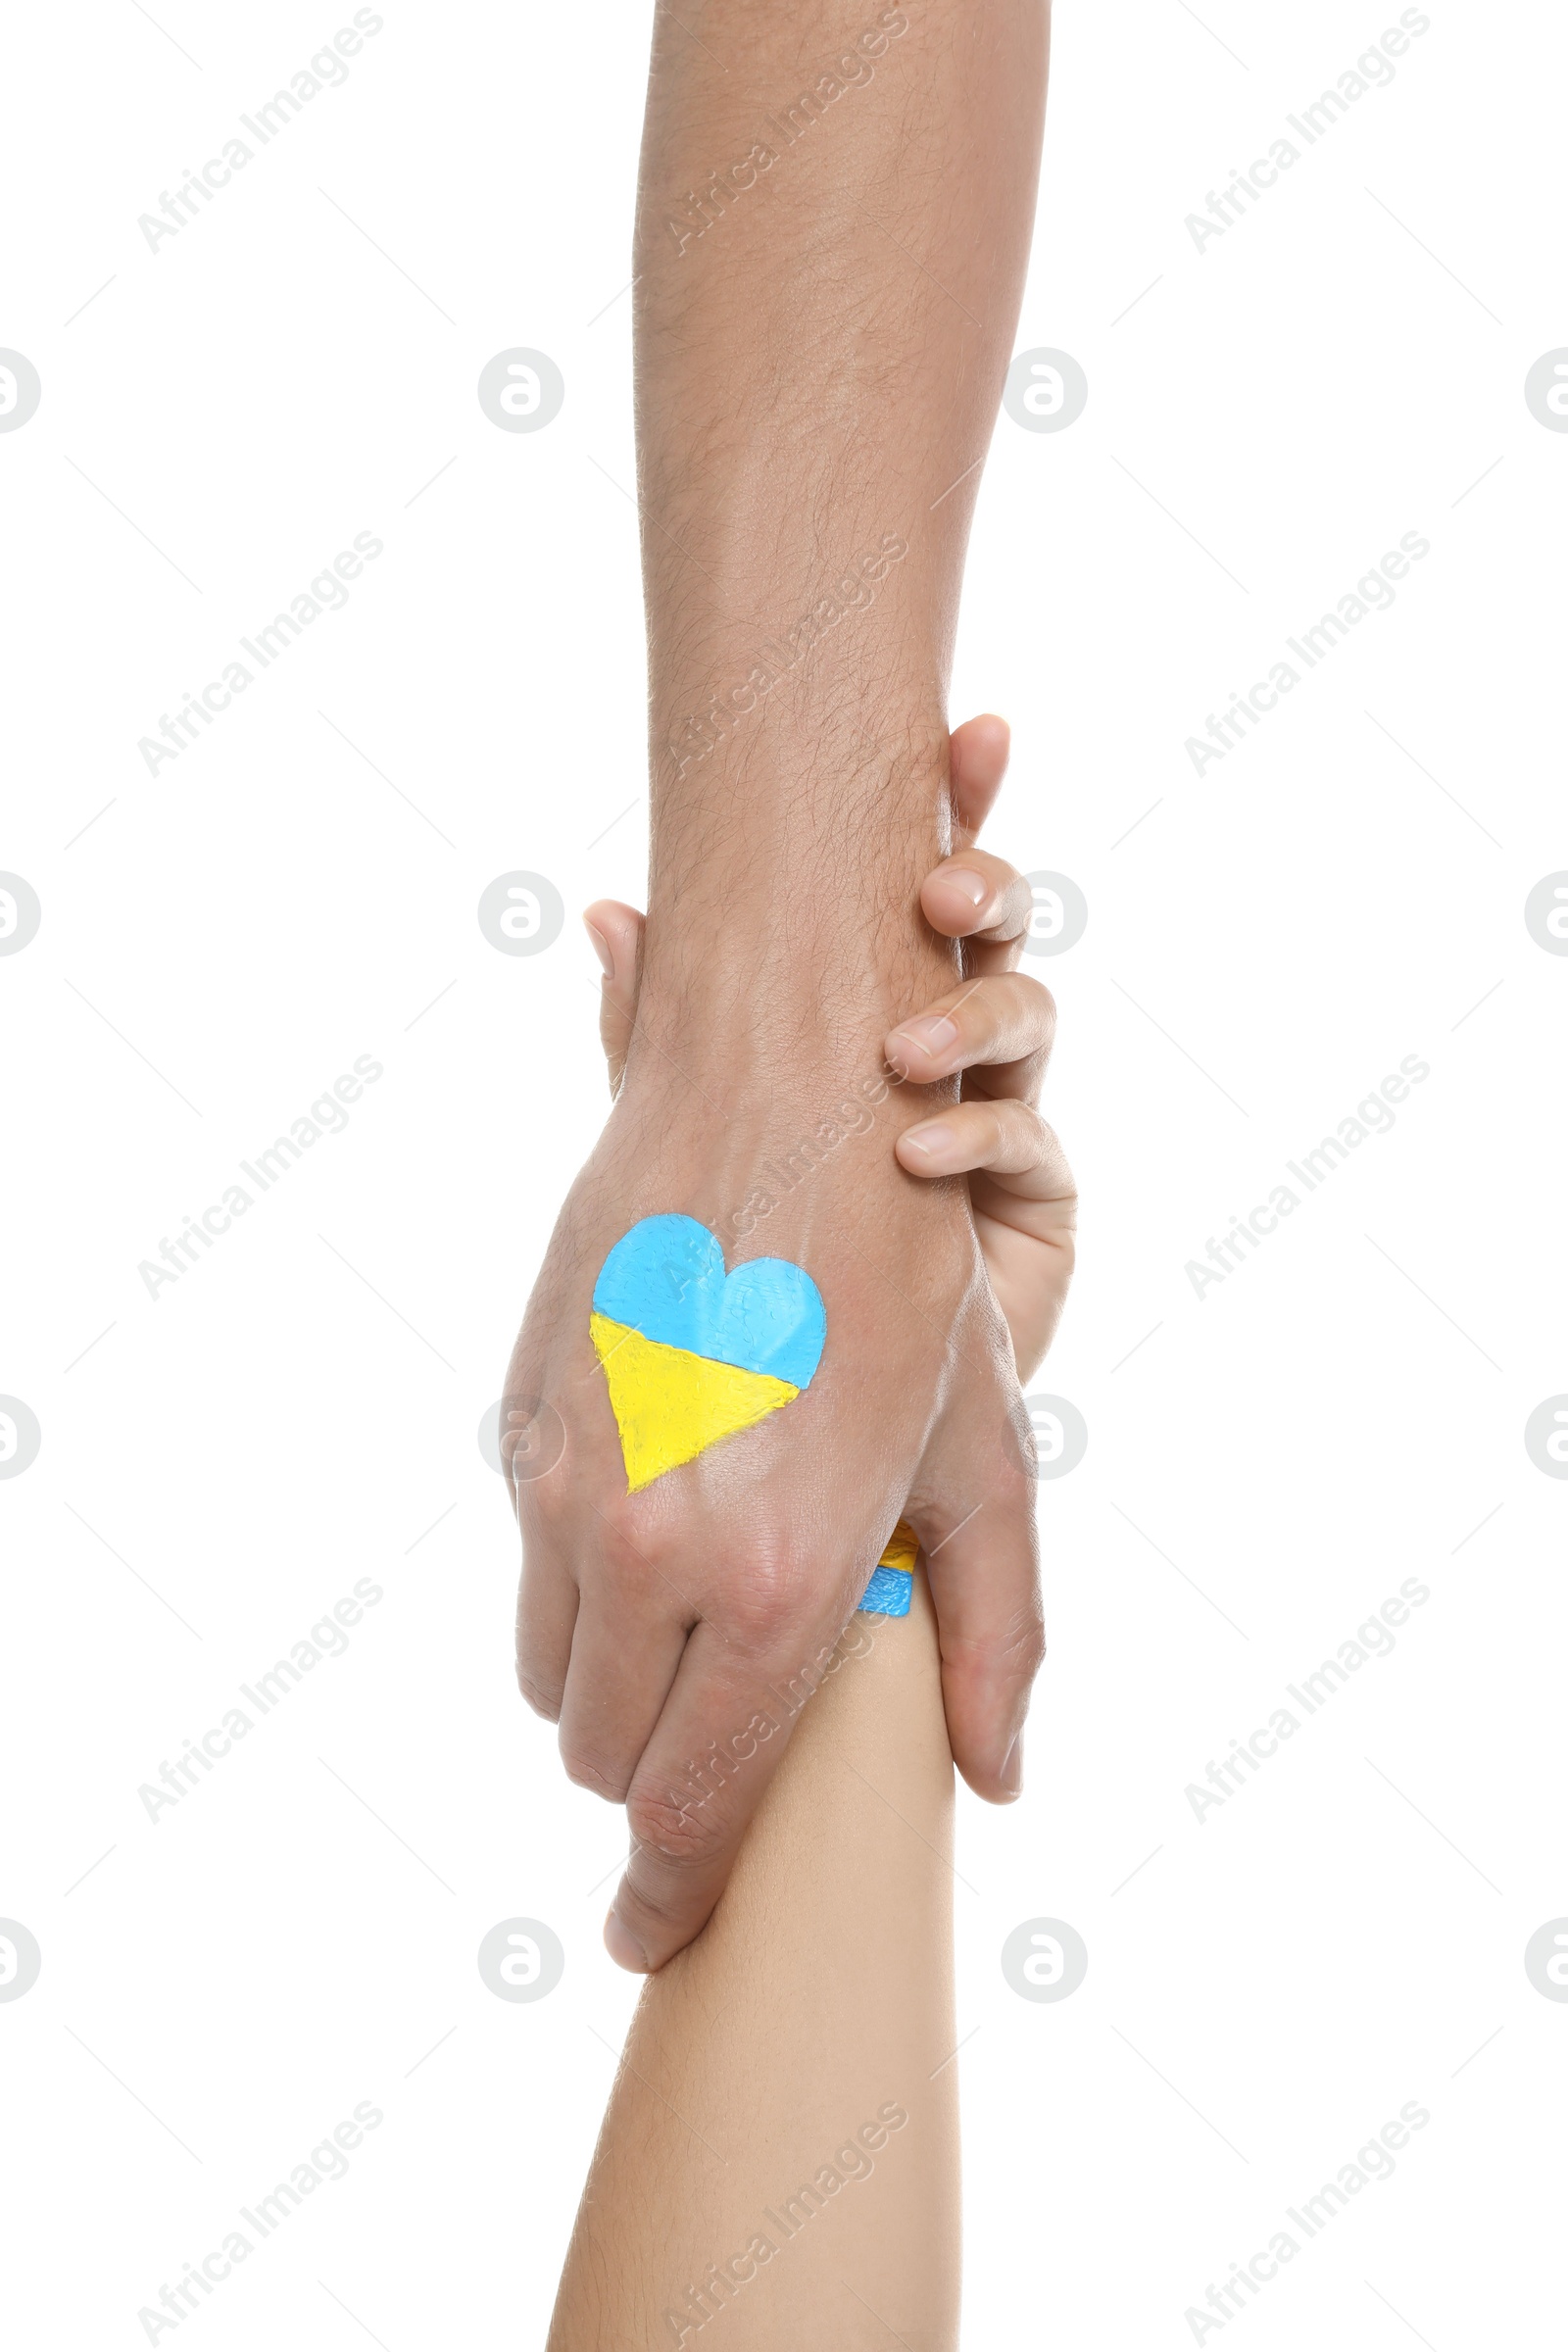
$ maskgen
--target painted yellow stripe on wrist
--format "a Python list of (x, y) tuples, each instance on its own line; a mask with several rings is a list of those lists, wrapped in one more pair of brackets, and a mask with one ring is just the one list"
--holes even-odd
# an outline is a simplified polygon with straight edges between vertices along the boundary
[(906, 1521), (901, 1520), (889, 1541), (858, 1606), (862, 1611), (894, 1617), (907, 1616), (912, 1598), (913, 1572), (918, 1552), (918, 1540)]

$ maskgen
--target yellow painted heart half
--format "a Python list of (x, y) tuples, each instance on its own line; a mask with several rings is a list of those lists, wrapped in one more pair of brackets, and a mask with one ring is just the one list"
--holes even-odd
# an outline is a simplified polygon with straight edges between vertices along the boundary
[(753, 1426), (800, 1395), (795, 1385), (651, 1340), (637, 1330), (595, 1312), (591, 1316), (592, 1340), (606, 1375), (627, 1474), (628, 1492), (635, 1492), (672, 1468), (692, 1459), (716, 1441)]
[(611, 1250), (594, 1290), (591, 1338), (606, 1376), (631, 1493), (795, 1400), (815, 1373), (825, 1339), (825, 1312), (817, 1287), (801, 1267), (779, 1258), (756, 1258), (726, 1272), (719, 1243), (706, 1227), (684, 1214), (664, 1214), (641, 1220)]

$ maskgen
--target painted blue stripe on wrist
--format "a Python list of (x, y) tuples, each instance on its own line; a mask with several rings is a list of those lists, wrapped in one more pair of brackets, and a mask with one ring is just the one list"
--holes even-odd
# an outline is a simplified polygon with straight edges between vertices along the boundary
[(912, 1597), (913, 1578), (909, 1573), (880, 1565), (874, 1571), (859, 1605), (860, 1610), (895, 1617), (904, 1617), (908, 1614)]

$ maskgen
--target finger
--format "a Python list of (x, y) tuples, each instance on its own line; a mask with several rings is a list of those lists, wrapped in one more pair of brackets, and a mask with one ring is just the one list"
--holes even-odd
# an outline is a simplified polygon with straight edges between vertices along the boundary
[(887, 1063), (902, 1079), (922, 1085), (977, 1065), (984, 1066), (987, 1093), (1032, 1099), (1039, 1091), (1054, 1032), (1055, 1008), (1051, 995), (1038, 981), (1021, 974), (1009, 973), (981, 978), (946, 995), (927, 1009), (900, 1024), (883, 1042)]
[[(1039, 1587), (1033, 1484), (995, 1437), (959, 1450), (964, 1478), (939, 1505), (911, 1498), (909, 1517), (921, 1539), (939, 1622), (944, 1702), (954, 1759), (971, 1788), (990, 1802), (1010, 1802), (1021, 1791), (1021, 1734), (1032, 1685), (1045, 1648)], [(990, 1453), (993, 1464), (982, 1485), (974, 1465)]]
[(606, 1945), (622, 1967), (656, 1970), (701, 1932), (727, 1882), (739, 1845), (778, 1763), (801, 1708), (843, 1651), (804, 1634), (793, 1648), (787, 1639), (766, 1652), (731, 1642), (707, 1621), (692, 1633), (661, 1721), (633, 1776), (626, 1802), (632, 1851), (606, 1928)]
[(525, 1544), (515, 1624), (515, 1667), (519, 1690), (532, 1708), (550, 1722), (559, 1720), (578, 1605), (578, 1589), (561, 1560), (543, 1544), (534, 1539)]
[(617, 1095), (632, 1036), (639, 991), (641, 955), (646, 918), (639, 910), (618, 902), (601, 901), (586, 909), (582, 918), (603, 970), (600, 1021), (601, 1044), (607, 1060), (612, 1096)]
[(967, 1175), (973, 1218), (991, 1289), (1010, 1333), (1017, 1378), (1026, 1383), (1045, 1355), (1063, 1310), (1075, 1264), (1076, 1194), (1069, 1166), (1055, 1134), (1031, 1106), (1014, 1101), (992, 1102), (968, 1100), (898, 1137), (895, 1149), (902, 1165), (914, 1175)]
[[(895, 1142), (896, 1157), (912, 1176), (932, 1178), (986, 1170), (996, 1187), (1022, 1204), (1054, 1209), (1076, 1198), (1071, 1172), (1056, 1134), (1032, 1105), (1019, 1100), (973, 1097), (905, 1130)], [(1043, 1221), (1043, 1230), (1056, 1231), (1061, 1220), (1055, 1215)]]
[(629, 1582), (616, 1587), (601, 1574), (577, 1610), (559, 1719), (561, 1754), (569, 1779), (618, 1804), (624, 1802), (638, 1762), (661, 1716), (679, 1667), (690, 1627), (652, 1598)]
[(1033, 906), (1032, 887), (1010, 863), (977, 849), (965, 849), (938, 865), (921, 885), (920, 904), (927, 920), (942, 935), (969, 942), (966, 960), (969, 970), (1006, 970), (1019, 960)]
[[(931, 1178), (967, 1175), (971, 1209), (985, 1257), (991, 1290), (1009, 1329), (1017, 1377), (1027, 1379), (1045, 1354), (1063, 1308), (1075, 1262), (1076, 1194), (1069, 1166), (1055, 1134), (1033, 1107), (1049, 1053), (1054, 1011), (1048, 994), (1033, 982), (1016, 978), (981, 980), (959, 994), (950, 1027), (969, 1024), (971, 1060), (960, 1101), (896, 1137), (895, 1154), (908, 1173)], [(1009, 997), (1035, 1048), (1009, 1062), (1004, 1059)], [(913, 1055), (901, 1056), (902, 1031), (886, 1043), (889, 1065), (908, 1071)], [(944, 1032), (933, 1040), (951, 1055), (960, 1051)]]
[(950, 737), (950, 772), (955, 825), (971, 839), (979, 832), (995, 802), (1007, 768), (1011, 731), (1005, 719), (989, 712), (963, 722)]

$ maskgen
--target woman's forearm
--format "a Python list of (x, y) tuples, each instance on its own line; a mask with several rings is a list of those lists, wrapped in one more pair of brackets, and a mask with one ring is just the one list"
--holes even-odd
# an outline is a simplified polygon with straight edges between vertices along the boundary
[(735, 2352), (869, 2351), (901, 2338), (911, 2352), (948, 2352), (957, 2338), (958, 2170), (951, 1930), (953, 1774), (942, 1710), (934, 1618), (921, 1574), (907, 1619), (853, 1618), (825, 1675), (815, 1660), (776, 1693), (778, 1723), (821, 1674), (707, 1931), (648, 1984), (632, 2027), (569, 2250), (549, 2352), (627, 2352), (712, 2340)]

